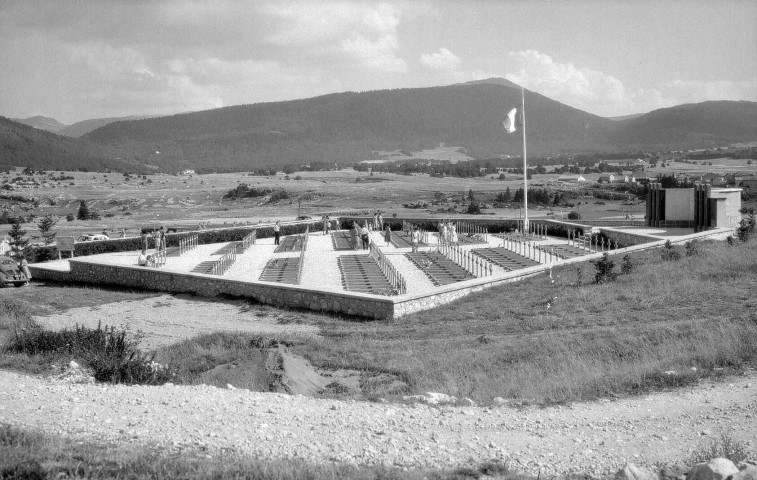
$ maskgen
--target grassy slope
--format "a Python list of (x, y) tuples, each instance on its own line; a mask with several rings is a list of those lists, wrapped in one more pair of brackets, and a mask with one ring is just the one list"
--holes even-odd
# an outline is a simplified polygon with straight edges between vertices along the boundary
[[(636, 271), (609, 284), (591, 285), (595, 268), (587, 263), (581, 266), (584, 285), (577, 288), (577, 267), (555, 269), (553, 284), (547, 275), (474, 294), (454, 304), (402, 318), (394, 322), (355, 323), (335, 318), (322, 321), (323, 339), (295, 346), (295, 350), (309, 357), (316, 365), (402, 372), (416, 391), (438, 391), (486, 402), (497, 396), (541, 403), (581, 400), (685, 384), (703, 375), (742, 368), (757, 361), (757, 299), (751, 294), (757, 286), (757, 242), (742, 245), (708, 244), (700, 256), (684, 257), (678, 262), (661, 262), (659, 250), (635, 255)], [(676, 370), (678, 374), (664, 375), (667, 370)]]

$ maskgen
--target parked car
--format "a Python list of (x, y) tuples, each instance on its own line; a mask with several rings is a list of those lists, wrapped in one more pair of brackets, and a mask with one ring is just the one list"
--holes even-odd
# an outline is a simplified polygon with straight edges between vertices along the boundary
[(313, 218), (310, 216), (305, 215), (301, 215), (296, 217), (296, 220), (300, 221), (303, 220), (310, 220)]
[(13, 258), (6, 256), (0, 256), (0, 284), (4, 287), (12, 285), (15, 287), (19, 287), (28, 283), (28, 279)]
[(79, 242), (88, 242), (108, 240), (110, 239), (107, 235), (99, 234), (86, 234), (79, 237), (78, 237), (76, 241)]

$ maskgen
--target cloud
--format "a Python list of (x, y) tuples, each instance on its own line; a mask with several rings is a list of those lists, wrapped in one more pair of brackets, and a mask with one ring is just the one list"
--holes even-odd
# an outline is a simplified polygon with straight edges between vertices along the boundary
[(421, 55), (421, 63), (428, 68), (436, 70), (449, 71), (455, 70), (460, 66), (461, 62), (460, 58), (456, 56), (453, 52), (445, 48), (440, 48), (438, 51), (430, 54), (425, 54)]
[(623, 84), (617, 78), (598, 71), (587, 68), (579, 68), (570, 63), (557, 63), (549, 55), (533, 50), (515, 52), (509, 52), (508, 56), (514, 67), (515, 71), (506, 75), (507, 79), (527, 88), (537, 91), (546, 96), (572, 104), (583, 104), (587, 103), (598, 106), (610, 105), (624, 102), (626, 94)]
[(709, 81), (697, 81), (677, 79), (663, 84), (663, 89), (670, 94), (675, 94), (676, 97), (681, 100), (679, 103), (692, 103), (701, 102), (709, 100), (744, 100), (757, 101), (757, 79), (738, 81), (725, 80)]
[(397, 35), (397, 29), (400, 22), (400, 10), (390, 4), (379, 4), (351, 2), (341, 2), (327, 3), (306, 1), (286, 4), (275, 3), (269, 4), (262, 10), (269, 16), (277, 27), (265, 38), (271, 43), (285, 48), (302, 50), (315, 57), (337, 59), (341, 57), (358, 61), (361, 66), (385, 72), (407, 72), (407, 64), (398, 54), (400, 47)]

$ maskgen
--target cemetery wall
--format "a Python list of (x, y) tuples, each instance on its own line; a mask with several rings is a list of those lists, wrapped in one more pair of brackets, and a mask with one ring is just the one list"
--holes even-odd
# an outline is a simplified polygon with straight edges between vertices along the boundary
[(281, 307), (301, 308), (317, 311), (333, 312), (379, 319), (392, 318), (394, 310), (392, 299), (347, 292), (333, 292), (313, 290), (282, 284), (276, 285), (229, 280), (201, 274), (182, 274), (138, 267), (105, 265), (73, 259), (69, 261), (70, 272), (58, 271), (46, 268), (42, 265), (31, 267), (33, 278), (65, 282), (81, 282), (102, 285), (119, 285), (175, 293), (190, 293), (208, 297), (225, 296), (251, 298), (261, 303)]

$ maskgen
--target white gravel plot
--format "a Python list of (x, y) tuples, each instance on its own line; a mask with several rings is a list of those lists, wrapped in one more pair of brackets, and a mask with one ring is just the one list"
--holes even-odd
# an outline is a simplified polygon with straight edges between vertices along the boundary
[(258, 281), (269, 259), (273, 258), (280, 255), (273, 253), (275, 249), (274, 239), (258, 239), (255, 244), (250, 246), (247, 251), (237, 257), (235, 264), (224, 274), (222, 278), (243, 281), (255, 282)]
[(497, 459), (526, 474), (551, 476), (564, 473), (581, 473), (604, 479), (629, 461), (637, 465), (672, 464), (686, 457), (691, 450), (727, 431), (736, 441), (754, 443), (754, 433), (757, 429), (757, 378), (755, 374), (716, 384), (709, 383), (676, 391), (618, 400), (551, 408), (428, 407), (423, 405), (386, 404), (330, 400), (199, 386), (130, 387), (117, 385), (83, 385), (0, 371), (0, 422), (81, 440), (162, 445), (174, 451), (205, 449), (214, 456), (226, 449), (264, 459), (296, 458), (309, 462), (333, 461), (354, 464), (385, 464), (411, 468), (424, 467), (460, 467)]

